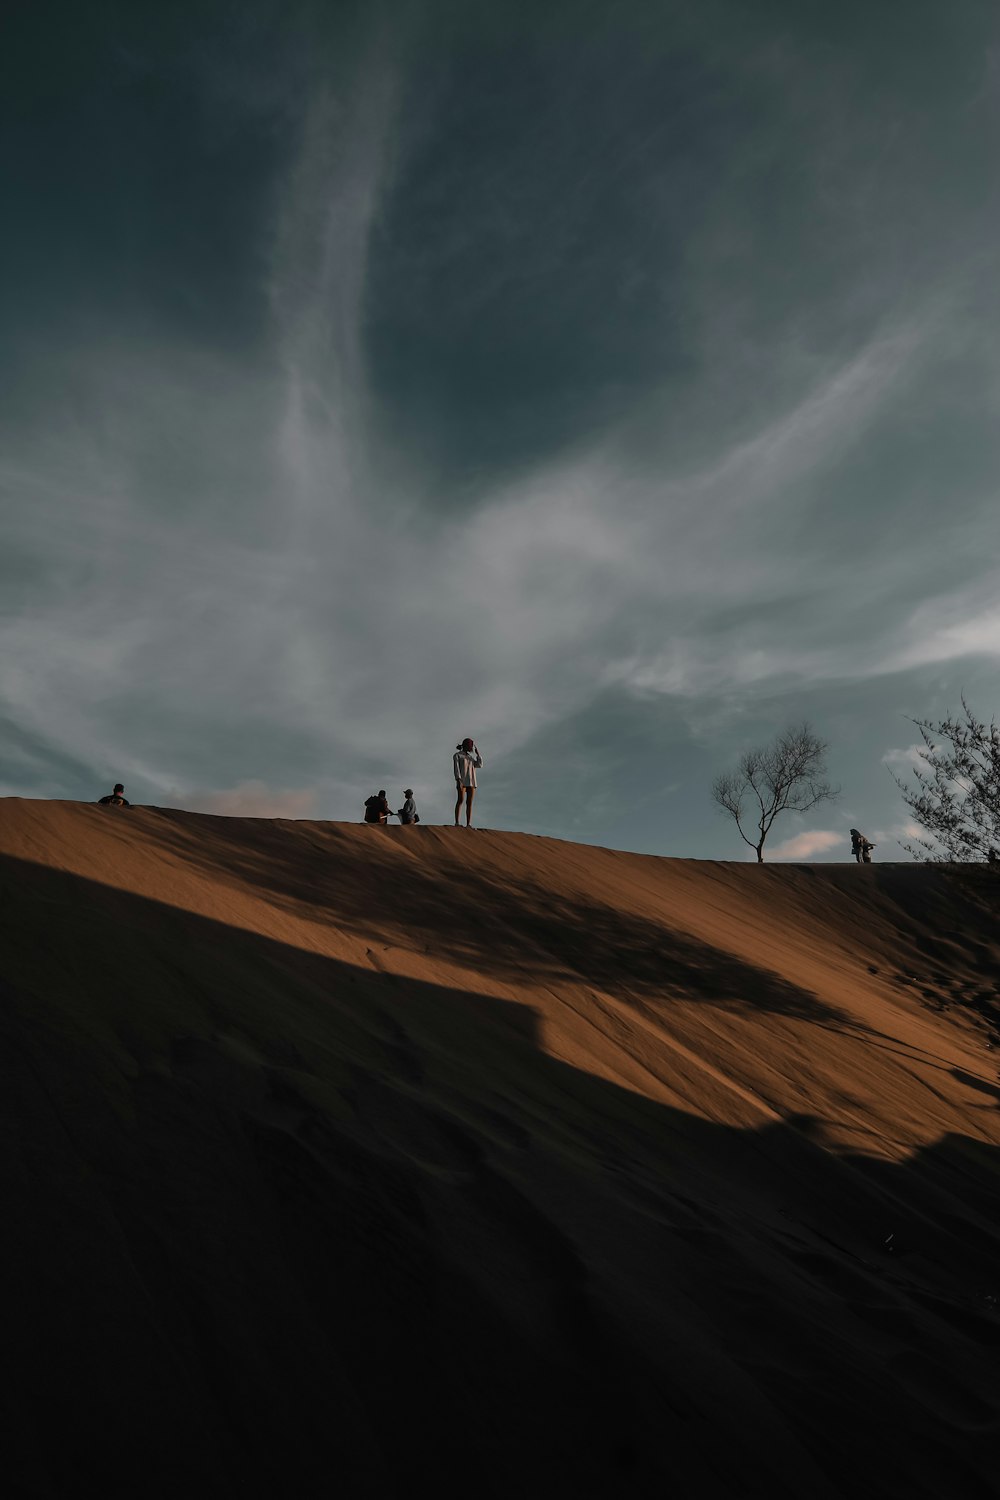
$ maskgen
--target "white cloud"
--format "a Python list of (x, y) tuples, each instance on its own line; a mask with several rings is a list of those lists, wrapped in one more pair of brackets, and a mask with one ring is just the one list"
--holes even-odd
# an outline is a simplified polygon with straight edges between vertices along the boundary
[(170, 802), (176, 801), (190, 810), (232, 817), (307, 819), (315, 815), (318, 797), (316, 789), (279, 790), (270, 788), (260, 781), (247, 780), (232, 788), (211, 792), (195, 792), (183, 797), (175, 791)]
[(880, 331), (854, 355), (826, 372), (789, 410), (778, 414), (753, 435), (737, 443), (723, 457), (696, 476), (689, 488), (699, 498), (721, 496), (733, 510), (751, 507), (762, 495), (780, 495), (792, 482), (842, 454), (845, 444), (858, 442), (865, 428), (873, 423), (889, 393), (903, 378), (913, 375), (916, 361), (931, 334), (938, 315), (928, 308), (924, 315), (889, 331)]
[(829, 830), (814, 830), (800, 833), (784, 841), (769, 851), (771, 859), (788, 860), (806, 860), (817, 854), (838, 846), (846, 845), (849, 853), (849, 838), (845, 840), (845, 833)]
[(903, 748), (891, 748), (885, 752), (881, 758), (882, 763), (892, 768), (900, 768), (921, 767), (926, 764), (926, 747), (921, 743), (915, 743)]
[(964, 588), (932, 597), (912, 612), (899, 633), (901, 637), (886, 660), (884, 670), (906, 670), (914, 666), (940, 663), (971, 656), (1000, 657), (1000, 606), (995, 601), (1000, 585), (1000, 571), (992, 571), (989, 575)]
[(882, 848), (881, 859), (903, 859), (906, 855), (900, 846), (911, 843), (916, 839), (927, 838), (926, 830), (912, 819), (903, 819), (890, 825), (874, 829), (870, 836), (875, 844)]

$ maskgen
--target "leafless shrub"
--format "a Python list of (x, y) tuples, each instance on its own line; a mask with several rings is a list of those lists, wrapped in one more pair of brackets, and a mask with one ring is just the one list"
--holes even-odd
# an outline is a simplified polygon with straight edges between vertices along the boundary
[[(712, 795), (716, 803), (734, 818), (741, 837), (755, 851), (758, 862), (763, 862), (763, 847), (775, 818), (786, 810), (805, 812), (819, 803), (836, 797), (840, 791), (824, 779), (827, 744), (818, 738), (807, 723), (786, 730), (767, 746), (748, 750), (741, 756), (736, 770), (719, 775), (713, 784)], [(754, 837), (747, 833), (744, 823), (749, 827)]]
[(940, 722), (913, 720), (923, 739), (922, 764), (913, 768), (914, 785), (891, 772), (909, 809), (928, 836), (903, 847), (920, 859), (951, 862), (987, 862), (1000, 869), (1000, 730), (994, 718), (988, 724), (977, 719), (962, 696), (962, 715), (950, 715)]

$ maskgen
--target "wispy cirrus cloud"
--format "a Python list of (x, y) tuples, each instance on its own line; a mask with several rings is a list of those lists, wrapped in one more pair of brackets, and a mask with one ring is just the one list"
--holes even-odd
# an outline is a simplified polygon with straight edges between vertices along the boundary
[(903, 818), (888, 825), (875, 827), (872, 834), (873, 842), (882, 848), (881, 859), (904, 857), (900, 852), (892, 853), (894, 845), (899, 849), (917, 839), (926, 837), (926, 830), (912, 818)]
[(905, 670), (913, 666), (939, 663), (972, 656), (1000, 657), (1000, 606), (994, 602), (1000, 585), (1000, 571), (994, 571), (962, 588), (934, 595), (914, 609), (893, 643), (886, 664), (886, 670)]

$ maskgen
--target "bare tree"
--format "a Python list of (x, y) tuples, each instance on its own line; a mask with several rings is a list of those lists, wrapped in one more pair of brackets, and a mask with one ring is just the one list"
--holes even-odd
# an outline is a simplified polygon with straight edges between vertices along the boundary
[(921, 766), (914, 766), (915, 787), (893, 774), (905, 801), (929, 837), (914, 839), (915, 846), (903, 846), (918, 858), (962, 862), (988, 861), (992, 865), (1000, 865), (1000, 730), (994, 718), (988, 725), (976, 718), (962, 696), (962, 716), (952, 715), (937, 724), (913, 719), (924, 742)]
[[(826, 773), (825, 758), (828, 746), (813, 733), (807, 722), (787, 729), (769, 745), (744, 752), (735, 771), (720, 774), (713, 783), (712, 795), (717, 804), (733, 817), (742, 838), (755, 852), (759, 863), (763, 862), (763, 847), (774, 820), (783, 810), (805, 812), (819, 803), (836, 797), (840, 791), (824, 779)], [(749, 826), (755, 837), (750, 837), (743, 824)]]

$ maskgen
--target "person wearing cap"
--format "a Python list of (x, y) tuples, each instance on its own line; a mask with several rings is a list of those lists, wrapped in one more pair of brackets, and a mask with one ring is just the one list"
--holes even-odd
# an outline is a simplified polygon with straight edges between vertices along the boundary
[(404, 790), (404, 802), (402, 807), (398, 810), (397, 815), (401, 824), (412, 824), (420, 821), (415, 806), (413, 788)]
[(130, 808), (132, 804), (124, 797), (124, 788), (122, 783), (116, 783), (113, 789), (113, 792), (99, 799), (99, 805)]
[(477, 785), (476, 770), (483, 767), (483, 759), (474, 741), (470, 738), (465, 738), (456, 748), (453, 758), (453, 763), (457, 794), (455, 810), (455, 827), (459, 826), (460, 811), (464, 799), (466, 810), (466, 826), (471, 826), (472, 803)]

